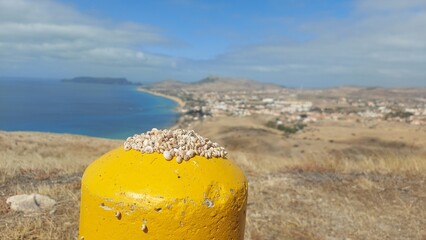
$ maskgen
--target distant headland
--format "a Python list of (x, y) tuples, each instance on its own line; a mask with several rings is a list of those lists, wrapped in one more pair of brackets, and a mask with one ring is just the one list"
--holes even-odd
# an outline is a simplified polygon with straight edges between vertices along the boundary
[(86, 83), (103, 84), (107, 84), (126, 85), (130, 85), (134, 84), (133, 82), (129, 81), (125, 78), (121, 78), (103, 77), (75, 77), (71, 79), (64, 79), (60, 80), (63, 82), (82, 83)]

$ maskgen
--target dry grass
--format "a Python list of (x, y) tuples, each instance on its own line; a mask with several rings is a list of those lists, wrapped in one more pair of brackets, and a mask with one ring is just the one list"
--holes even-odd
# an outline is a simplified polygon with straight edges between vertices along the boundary
[[(72, 135), (19, 132), (0, 132), (0, 239), (76, 239), (78, 228), (80, 185), (81, 176), (86, 166), (92, 161), (104, 153), (122, 143), (121, 141), (92, 138)], [(29, 194), (36, 193), (47, 195), (55, 199), (57, 203), (53, 211), (39, 214), (27, 214), (12, 212), (6, 204), (7, 197), (17, 194)]]
[(247, 228), (247, 239), (423, 239), (426, 233), (424, 229), (426, 211), (424, 189), (424, 177), (409, 177), (386, 175), (365, 175), (307, 172), (289, 172), (257, 176), (250, 176), (250, 190), (253, 196), (249, 201)]
[[(309, 127), (304, 132), (287, 137), (276, 131), (264, 127), (265, 118), (253, 117), (240, 119), (225, 118), (193, 124), (191, 128), (227, 147), (231, 157), (244, 169), (249, 180), (249, 199), (245, 239), (426, 239), (426, 173), (426, 129), (400, 124), (379, 123), (373, 127), (358, 125), (354, 123), (320, 123)], [(75, 239), (77, 233), (80, 190), (80, 178), (85, 167), (99, 156), (122, 142), (68, 135), (0, 132), (0, 239)], [(58, 201), (54, 211), (35, 215), (26, 215), (10, 211), (4, 201), (9, 195), (34, 192), (48, 195)]]
[(340, 122), (323, 122), (309, 127), (303, 132), (287, 137), (277, 131), (265, 128), (263, 124), (269, 119), (249, 118), (224, 118), (193, 125), (192, 127), (204, 135), (209, 136), (223, 144), (231, 151), (231, 158), (237, 161), (244, 169), (248, 175), (250, 188), (246, 234), (246, 239), (426, 239), (425, 221), (426, 213), (426, 173), (426, 128), (420, 128), (402, 124), (380, 123), (373, 128), (354, 123)]

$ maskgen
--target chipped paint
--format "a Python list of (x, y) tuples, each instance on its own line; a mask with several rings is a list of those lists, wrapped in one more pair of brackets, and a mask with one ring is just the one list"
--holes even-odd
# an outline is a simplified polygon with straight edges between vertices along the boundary
[(205, 205), (210, 208), (213, 207), (214, 207), (214, 202), (213, 201), (209, 199), (205, 199), (204, 201), (204, 205)]
[(115, 214), (115, 217), (119, 220), (121, 220), (122, 215), (121, 212), (117, 211)]
[(102, 202), (99, 206), (104, 210), (109, 211), (114, 210), (112, 208), (107, 206), (103, 203)]

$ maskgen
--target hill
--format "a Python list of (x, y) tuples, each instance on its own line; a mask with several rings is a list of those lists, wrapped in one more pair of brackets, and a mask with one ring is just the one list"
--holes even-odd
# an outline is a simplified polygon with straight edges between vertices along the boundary
[(147, 86), (143, 86), (146, 88), (151, 89), (159, 89), (157, 88), (164, 89), (180, 89), (189, 84), (187, 83), (176, 80), (164, 80), (162, 81), (156, 82)]
[[(426, 209), (425, 160), (426, 130), (402, 123), (383, 123), (374, 128), (355, 123), (329, 121), (315, 124), (301, 132), (287, 137), (275, 130), (265, 127), (263, 118), (250, 116), (208, 119), (194, 123), (192, 129), (229, 149), (229, 158), (243, 168), (249, 181), (249, 191), (245, 240), (268, 239), (425, 239)], [(111, 149), (121, 145), (122, 141), (111, 140), (64, 134), (55, 134), (28, 132), (0, 132), (0, 209), (0, 239), (75, 239), (78, 230), (81, 175), (89, 163)], [(49, 196), (58, 202), (53, 211), (28, 216), (11, 210), (5, 202), (10, 195), (37, 193)]]
[(147, 88), (151, 90), (160, 91), (166, 90), (169, 92), (183, 89), (193, 91), (213, 91), (217, 92), (236, 91), (268, 90), (276, 90), (281, 89), (284, 87), (275, 84), (269, 83), (265, 83), (247, 79), (237, 78), (215, 77), (210, 76), (195, 82), (187, 83), (175, 80), (166, 80), (151, 84)]
[(190, 87), (195, 88), (208, 89), (216, 91), (239, 91), (262, 90), (273, 90), (282, 89), (283, 87), (275, 84), (269, 83), (265, 83), (247, 79), (236, 78), (214, 77), (208, 77), (196, 82), (192, 83)]

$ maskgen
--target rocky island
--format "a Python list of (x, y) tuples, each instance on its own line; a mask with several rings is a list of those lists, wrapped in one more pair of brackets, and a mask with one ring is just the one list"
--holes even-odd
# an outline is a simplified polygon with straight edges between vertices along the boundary
[(64, 79), (60, 81), (64, 82), (81, 83), (86, 83), (105, 84), (112, 84), (123, 85), (127, 85), (134, 84), (130, 81), (129, 81), (125, 78), (121, 78), (103, 77), (75, 77), (71, 79)]

